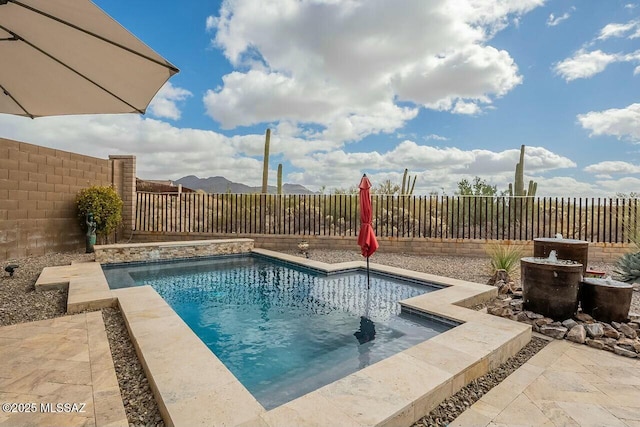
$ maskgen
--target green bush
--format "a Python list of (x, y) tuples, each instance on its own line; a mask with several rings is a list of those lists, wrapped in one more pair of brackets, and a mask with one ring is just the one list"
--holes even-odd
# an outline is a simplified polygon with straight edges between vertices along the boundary
[(93, 214), (96, 225), (96, 234), (104, 238), (114, 231), (118, 225), (122, 222), (122, 211), (123, 203), (116, 191), (111, 186), (92, 186), (79, 192), (76, 199), (77, 213), (78, 219), (83, 231), (87, 232), (86, 219), (86, 214), (90, 212)]
[(501, 269), (505, 270), (509, 276), (518, 271), (520, 264), (520, 260), (524, 255), (524, 249), (522, 246), (518, 245), (499, 243), (489, 244), (486, 251), (490, 258), (491, 264), (492, 274)]

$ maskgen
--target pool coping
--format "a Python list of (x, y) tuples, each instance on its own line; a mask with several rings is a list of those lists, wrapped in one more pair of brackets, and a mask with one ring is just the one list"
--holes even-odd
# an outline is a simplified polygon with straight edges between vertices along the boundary
[[(461, 323), (460, 325), (399, 353), (271, 410), (264, 409), (247, 390), (150, 286), (109, 290), (109, 296), (120, 308), (134, 346), (148, 379), (164, 420), (168, 426), (274, 426), (336, 425), (373, 426), (410, 425), (474, 379), (497, 367), (520, 350), (531, 338), (531, 326), (466, 308), (496, 297), (498, 288), (480, 284), (371, 263), (370, 270), (440, 285), (442, 289), (401, 301), (402, 309)], [(254, 247), (252, 253), (328, 273), (366, 268), (364, 261), (330, 264)], [(98, 263), (86, 263), (94, 267), (82, 267), (91, 273), (86, 282), (101, 285), (104, 275)], [(77, 271), (73, 279), (83, 283), (82, 272)], [(93, 304), (85, 296), (84, 303)]]

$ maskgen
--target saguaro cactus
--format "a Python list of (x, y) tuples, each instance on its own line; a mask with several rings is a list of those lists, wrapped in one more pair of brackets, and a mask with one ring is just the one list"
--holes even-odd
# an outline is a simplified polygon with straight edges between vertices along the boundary
[(263, 171), (262, 188), (261, 190), (262, 194), (267, 194), (268, 190), (268, 175), (269, 159), (270, 137), (271, 133), (270, 128), (266, 130), (265, 141), (264, 156), (263, 167)]
[(519, 161), (516, 166), (514, 183), (509, 185), (508, 192), (509, 196), (514, 196), (525, 197), (525, 199), (511, 199), (510, 203), (512, 215), (512, 218), (517, 222), (522, 216), (523, 205), (527, 211), (533, 207), (529, 202), (528, 197), (534, 198), (537, 190), (537, 183), (532, 180), (529, 181), (528, 189), (524, 190), (524, 163), (525, 145), (521, 145)]
[(282, 164), (280, 164), (278, 165), (277, 176), (277, 194), (280, 195), (282, 194), (282, 172), (283, 168)]
[(536, 193), (537, 189), (537, 183), (532, 180), (529, 181), (528, 190), (524, 190), (524, 163), (525, 145), (521, 145), (520, 156), (519, 161), (516, 166), (514, 184), (509, 184), (508, 192), (510, 196), (515, 196), (534, 197)]
[(416, 181), (417, 175), (413, 177), (413, 182), (409, 189), (409, 185), (411, 182), (411, 176), (408, 176), (408, 170), (409, 169), (405, 168), (403, 176), (402, 186), (401, 191), (401, 195), (412, 195), (413, 193)]

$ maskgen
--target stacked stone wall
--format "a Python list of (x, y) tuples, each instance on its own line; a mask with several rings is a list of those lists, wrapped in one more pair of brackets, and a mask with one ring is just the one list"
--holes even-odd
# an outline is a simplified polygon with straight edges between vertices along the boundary
[(96, 261), (103, 264), (128, 262), (191, 258), (198, 257), (220, 255), (248, 253), (255, 247), (252, 239), (222, 239), (218, 240), (184, 241), (174, 242), (143, 243), (104, 245), (95, 246)]

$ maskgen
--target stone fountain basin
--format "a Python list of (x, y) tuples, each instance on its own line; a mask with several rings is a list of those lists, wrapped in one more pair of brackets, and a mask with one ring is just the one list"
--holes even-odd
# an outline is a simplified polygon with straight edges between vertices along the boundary
[(572, 260), (582, 264), (583, 266), (583, 275), (585, 274), (588, 264), (588, 252), (589, 242), (583, 240), (560, 238), (536, 238), (534, 241), (534, 257), (548, 257), (552, 251), (556, 251), (557, 258), (564, 260)]
[(630, 284), (610, 279), (590, 278), (584, 278), (581, 284), (580, 295), (580, 300), (582, 311), (590, 315), (596, 319), (606, 322), (626, 322), (628, 317), (633, 293), (633, 286)]
[(523, 305), (525, 309), (538, 313), (555, 320), (566, 320), (574, 315), (578, 307), (578, 294), (583, 271), (583, 264), (568, 260), (555, 260), (547, 258), (527, 257), (521, 259), (521, 278), (523, 290)]

